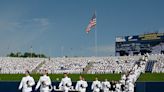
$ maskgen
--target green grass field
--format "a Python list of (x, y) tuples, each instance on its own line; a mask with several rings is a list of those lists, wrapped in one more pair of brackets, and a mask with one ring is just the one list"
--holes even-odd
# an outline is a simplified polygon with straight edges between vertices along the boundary
[[(164, 82), (164, 73), (144, 73), (146, 74), (142, 74), (139, 78), (138, 81), (143, 82), (156, 82), (154, 81), (158, 82), (161, 81), (159, 82)], [(82, 74), (82, 76), (84, 76), (87, 81), (93, 81), (95, 77), (98, 77), (101, 81), (105, 79), (106, 77), (109, 81), (114, 80), (120, 80), (121, 75), (119, 74)], [(0, 74), (0, 81), (20, 81), (21, 79), (24, 75), (22, 74)], [(49, 74), (50, 77), (52, 81), (60, 81), (63, 76), (63, 74)], [(73, 81), (77, 81), (79, 79), (79, 75), (81, 74), (69, 74), (69, 76), (72, 80)], [(40, 75), (38, 74), (34, 74), (30, 75), (33, 76), (36, 81), (39, 79)]]
[(149, 82), (164, 82), (164, 73), (144, 73), (146, 74), (142, 74), (139, 78), (138, 81), (141, 82), (146, 82), (144, 81)]
[[(121, 76), (120, 74), (82, 74), (80, 75), (84, 76), (84, 78), (88, 81), (93, 81), (96, 76), (97, 78), (98, 76), (99, 80), (104, 80), (106, 78), (109, 80), (119, 80)], [(21, 79), (24, 75), (22, 74), (0, 74), (0, 81), (20, 81)], [(63, 74), (49, 74), (50, 77), (52, 81), (60, 81), (63, 76)], [(81, 74), (69, 74), (69, 77), (73, 80), (71, 81), (75, 81), (79, 80), (79, 75)], [(30, 75), (33, 76), (34, 80), (38, 80), (40, 76), (39, 74), (34, 74)]]

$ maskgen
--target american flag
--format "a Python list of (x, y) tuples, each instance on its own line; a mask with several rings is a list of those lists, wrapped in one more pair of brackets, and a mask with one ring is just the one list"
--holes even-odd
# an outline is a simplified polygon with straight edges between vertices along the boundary
[(89, 33), (93, 27), (94, 28), (96, 25), (96, 17), (95, 12), (89, 23), (86, 29), (86, 33)]

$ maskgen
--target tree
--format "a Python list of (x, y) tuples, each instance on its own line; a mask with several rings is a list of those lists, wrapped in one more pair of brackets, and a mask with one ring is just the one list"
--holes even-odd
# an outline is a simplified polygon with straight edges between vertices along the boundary
[(25, 58), (30, 57), (35, 57), (46, 58), (46, 55), (42, 54), (37, 54), (33, 52), (33, 53), (26, 52), (24, 53), (19, 52), (15, 53), (12, 52), (6, 56), (11, 57), (21, 57)]

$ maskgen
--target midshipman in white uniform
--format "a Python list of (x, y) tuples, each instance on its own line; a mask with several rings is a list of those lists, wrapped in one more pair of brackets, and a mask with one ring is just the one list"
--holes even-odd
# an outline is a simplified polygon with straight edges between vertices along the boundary
[(88, 84), (84, 77), (83, 76), (83, 81), (85, 86), (83, 87), (87, 87), (85, 89), (85, 91), (88, 86)]
[(100, 92), (101, 85), (100, 80), (99, 82), (97, 77), (96, 76), (95, 81), (93, 81), (91, 88), (93, 91), (94, 92)]
[(102, 88), (103, 92), (109, 92), (109, 88), (111, 87), (110, 83), (106, 78), (104, 82), (102, 82)]
[(72, 83), (71, 78), (68, 77), (66, 72), (65, 74), (64, 72), (64, 79), (63, 77), (59, 85), (59, 89), (63, 90), (63, 92), (68, 92), (70, 90)]
[(82, 76), (79, 77), (80, 80), (78, 81), (77, 82), (75, 89), (79, 92), (86, 92), (86, 89), (88, 86), (87, 82), (86, 82)]
[(134, 85), (131, 81), (128, 85), (129, 91), (127, 92), (134, 92)]
[(41, 76), (36, 86), (35, 90), (37, 90), (40, 86), (40, 92), (49, 92), (53, 89), (51, 87), (50, 89), (51, 85), (51, 79), (50, 78), (47, 74), (47, 70), (45, 70), (43, 74), (43, 76)]
[(121, 92), (121, 84), (122, 83), (118, 82), (116, 84), (116, 92)]
[(33, 77), (31, 77), (29, 72), (28, 69), (25, 73), (25, 77), (23, 77), (21, 81), (19, 86), (19, 90), (23, 89), (22, 90), (22, 92), (31, 92), (32, 90), (32, 86), (36, 84), (35, 83)]

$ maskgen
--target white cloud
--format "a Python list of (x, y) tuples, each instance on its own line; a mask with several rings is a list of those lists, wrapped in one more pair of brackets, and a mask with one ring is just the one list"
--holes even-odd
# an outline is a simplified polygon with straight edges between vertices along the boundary
[(33, 32), (33, 30), (38, 31), (43, 30), (47, 30), (50, 24), (49, 20), (46, 18), (36, 18), (32, 19), (24, 20), (20, 21), (2, 20), (0, 22), (0, 31), (24, 31), (28, 30), (28, 31), (32, 30)]
[(42, 25), (42, 26), (46, 26), (49, 25), (49, 20), (46, 18), (34, 18), (33, 21), (38, 23)]
[[(18, 48), (21, 49), (28, 48), (30, 44), (31, 45), (34, 42), (43, 34), (44, 34), (45, 30), (46, 32), (50, 26), (51, 22), (50, 24), (49, 19), (45, 18), (35, 18), (33, 19), (15, 20), (1, 19), (0, 24), (0, 42), (1, 44), (0, 49), (1, 53), (0, 51), (0, 56), (5, 55), (6, 55), (6, 53), (17, 50)], [(7, 48), (10, 46), (10, 49)]]

